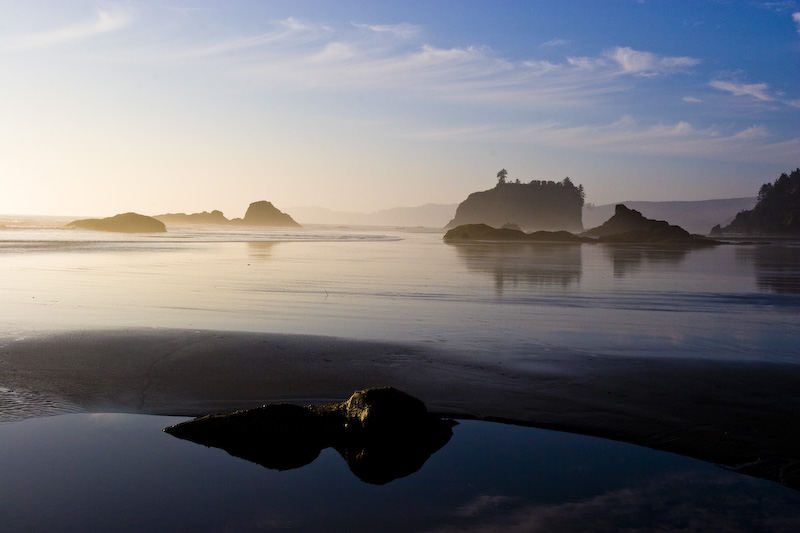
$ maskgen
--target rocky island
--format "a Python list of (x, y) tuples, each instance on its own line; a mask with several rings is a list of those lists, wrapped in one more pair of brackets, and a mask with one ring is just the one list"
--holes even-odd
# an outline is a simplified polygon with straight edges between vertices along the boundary
[(614, 215), (602, 225), (577, 235), (566, 231), (558, 231), (554, 232), (542, 231), (528, 233), (508, 227), (494, 228), (485, 224), (465, 224), (449, 230), (444, 237), (444, 242), (493, 241), (576, 243), (590, 242), (634, 244), (661, 244), (683, 246), (706, 246), (720, 244), (718, 241), (701, 236), (691, 234), (679, 226), (671, 225), (665, 221), (659, 221), (645, 218), (641, 213), (618, 204)]
[(665, 221), (660, 221), (646, 218), (639, 211), (628, 209), (624, 204), (618, 204), (615, 209), (615, 214), (602, 225), (582, 233), (584, 237), (596, 238), (600, 243), (614, 243), (645, 244), (652, 243), (695, 246), (720, 244), (719, 242), (699, 235), (691, 234), (679, 226), (671, 225)]
[(100, 231), (130, 233), (161, 233), (166, 232), (165, 224), (155, 218), (135, 213), (130, 212), (101, 219), (83, 219), (73, 221), (67, 224), (67, 227)]
[(455, 217), (445, 226), (448, 229), (467, 224), (485, 224), (496, 228), (511, 223), (526, 231), (544, 230), (555, 231), (560, 230), (578, 232), (583, 231), (582, 218), (582, 209), (584, 202), (584, 194), (582, 185), (575, 186), (568, 177), (560, 182), (535, 180), (528, 183), (514, 182), (507, 181), (507, 171), (504, 169), (497, 173), (498, 183), (493, 189), (473, 193), (457, 207)]
[(206, 224), (223, 225), (232, 224), (256, 226), (293, 227), (299, 228), (303, 226), (293, 220), (291, 216), (275, 208), (271, 202), (265, 201), (258, 201), (250, 204), (243, 218), (227, 219), (221, 211), (217, 210), (189, 214), (181, 213), (169, 213), (155, 216), (155, 218), (169, 224)]
[(302, 226), (291, 218), (292, 217), (274, 207), (272, 203), (267, 201), (259, 201), (250, 204), (243, 219), (235, 219), (231, 222), (247, 225), (263, 226), (300, 227)]

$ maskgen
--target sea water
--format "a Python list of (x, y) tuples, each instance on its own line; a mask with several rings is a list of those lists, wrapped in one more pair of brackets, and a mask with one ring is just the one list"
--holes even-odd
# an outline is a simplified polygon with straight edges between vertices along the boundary
[[(53, 332), (147, 327), (307, 334), (430, 345), (472, 358), (486, 357), (521, 365), (538, 357), (569, 354), (749, 361), (797, 365), (800, 333), (800, 245), (791, 241), (692, 249), (533, 244), (445, 244), (440, 231), (387, 228), (314, 228), (299, 230), (265, 230), (249, 228), (171, 228), (167, 234), (127, 235), (63, 229), (59, 225), (8, 223), (0, 231), (0, 343)], [(330, 448), (308, 467), (280, 473), (162, 433), (160, 429), (181, 419), (125, 414), (65, 414), (42, 418), (34, 415), (56, 413), (0, 383), (0, 407), (22, 413), (18, 422), (0, 424), (0, 530), (59, 531), (82, 529), (126, 531), (392, 530), (405, 531), (600, 531), (670, 529), (689, 531), (794, 531), (799, 524), (797, 492), (776, 484), (743, 476), (694, 460), (611, 441), (530, 428), (466, 421), (455, 427), (453, 438), (414, 474), (382, 486), (367, 485), (353, 476), (342, 459)]]
[(438, 451), (414, 474), (383, 485), (369, 485), (356, 478), (336, 451), (327, 448), (313, 463), (300, 469), (280, 471), (267, 469), (219, 450), (177, 439), (159, 430), (181, 418), (119, 414), (70, 414), (0, 426), (0, 528), (5, 531), (113, 531), (118, 532), (383, 531), (566, 532), (669, 531), (706, 532), (796, 531), (799, 522), (800, 494), (777, 484), (728, 472), (699, 461), (617, 442), (538, 429), (462, 420), (448, 444)]
[(797, 338), (800, 331), (800, 243), (791, 241), (691, 249), (548, 244), (445, 244), (441, 232), (388, 229), (346, 229), (272, 230), (187, 227), (161, 234), (129, 235), (76, 230), (23, 228), (0, 230), (0, 330), (5, 336), (24, 337), (47, 331), (146, 327), (310, 334), (374, 340), (430, 343), (469, 353), (517, 360), (553, 350), (574, 350), (605, 355), (798, 362)]

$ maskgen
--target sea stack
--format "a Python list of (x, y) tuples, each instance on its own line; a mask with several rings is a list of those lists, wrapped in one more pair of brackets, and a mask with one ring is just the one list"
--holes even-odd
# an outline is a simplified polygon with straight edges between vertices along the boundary
[(264, 201), (258, 201), (250, 204), (241, 223), (246, 225), (269, 226), (296, 227), (301, 227), (301, 225), (295, 221), (287, 214), (282, 212), (273, 206), (272, 202)]

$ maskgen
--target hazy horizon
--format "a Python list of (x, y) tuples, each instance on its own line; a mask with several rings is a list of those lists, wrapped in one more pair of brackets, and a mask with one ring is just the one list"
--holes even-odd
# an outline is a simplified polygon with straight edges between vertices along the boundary
[(753, 197), (763, 184), (800, 165), (800, 98), (795, 65), (800, 55), (800, 2), (589, 2), (413, 2), (394, 3), (305, 1), (160, 3), (153, 2), (38, 1), (0, 4), (0, 50), (7, 82), (0, 87), (4, 109), (1, 214), (109, 216), (127, 211), (150, 214), (220, 210), (230, 218), (241, 216), (251, 202), (264, 199), (286, 212), (293, 206), (317, 206), (339, 211), (369, 213), (401, 206), (460, 203), (471, 193), (493, 187), (497, 170), (508, 169), (508, 180), (570, 180), (585, 186), (586, 201), (599, 206), (635, 197), (640, 201), (685, 201)]

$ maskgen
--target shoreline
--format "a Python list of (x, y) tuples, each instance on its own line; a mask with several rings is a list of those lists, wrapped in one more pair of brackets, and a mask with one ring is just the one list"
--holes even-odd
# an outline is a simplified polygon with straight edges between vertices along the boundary
[(0, 389), (19, 394), (32, 408), (21, 417), (80, 411), (99, 411), (195, 416), (281, 402), (322, 404), (346, 399), (355, 389), (391, 385), (424, 401), (430, 411), (449, 416), (491, 420), (619, 440), (699, 459), (800, 490), (800, 430), (795, 422), (800, 418), (800, 365), (782, 363), (674, 360), (568, 354), (534, 355), (520, 366), (412, 343), (405, 344), (315, 336), (164, 329), (127, 329), (59, 333), (18, 340), (0, 339)]

